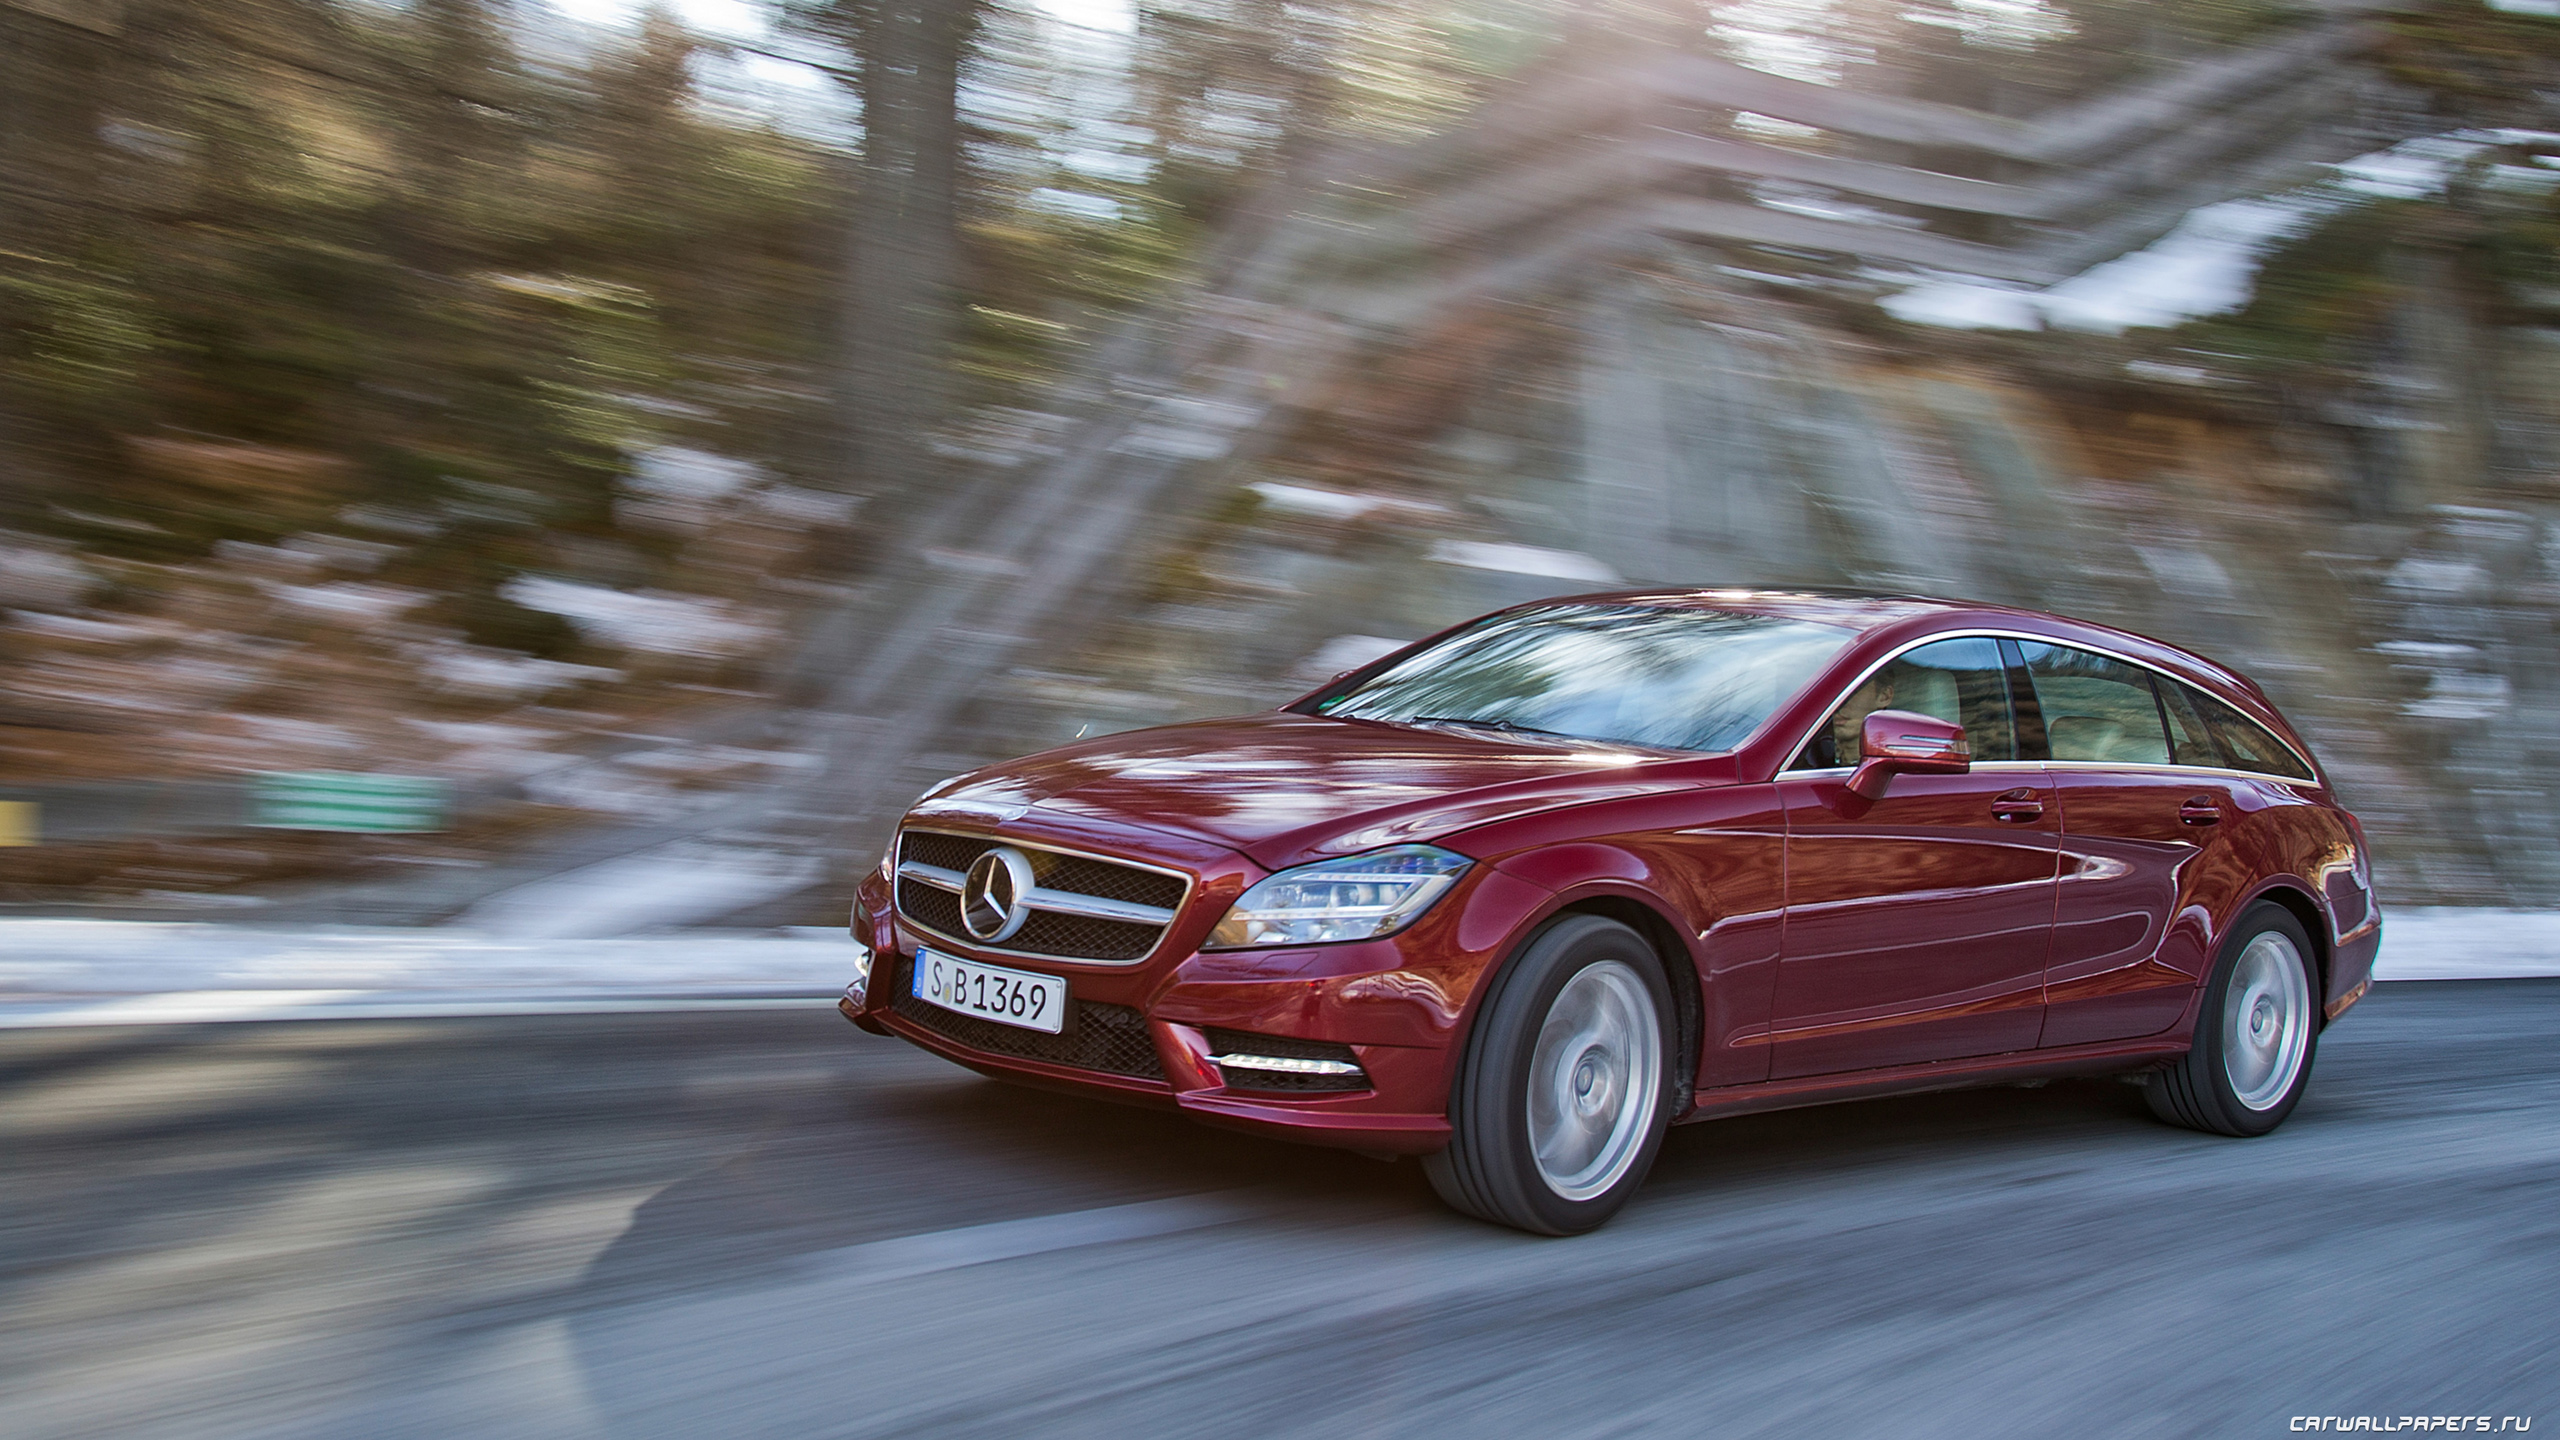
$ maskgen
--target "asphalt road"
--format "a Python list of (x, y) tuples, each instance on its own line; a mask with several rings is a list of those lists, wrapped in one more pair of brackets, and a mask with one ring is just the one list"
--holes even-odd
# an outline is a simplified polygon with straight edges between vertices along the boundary
[(815, 1011), (0, 1032), (0, 1433), (11, 1437), (1156, 1436), (2248, 1436), (2285, 1434), (2292, 1415), (2512, 1415), (2559, 1423), (2560, 980), (2387, 985), (2325, 1039), (2309, 1100), (2283, 1132), (2257, 1142), (2205, 1138), (2156, 1125), (2130, 1087), (2102, 1081), (1930, 1096), (1734, 1120), (1676, 1131), (1644, 1195), (1604, 1232), (1561, 1242), (1500, 1232), (1441, 1211), (1414, 1167), (1282, 1146), (989, 1082)]

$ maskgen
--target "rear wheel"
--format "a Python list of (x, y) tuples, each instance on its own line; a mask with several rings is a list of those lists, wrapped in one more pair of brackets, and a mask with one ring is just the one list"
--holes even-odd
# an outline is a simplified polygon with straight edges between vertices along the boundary
[(1651, 946), (1626, 926), (1600, 916), (1570, 916), (1539, 933), (1495, 979), (1468, 1041), (1450, 1097), (1451, 1145), (1425, 1161), (1426, 1171), (1442, 1199), (1468, 1214), (1535, 1233), (1559, 1235), (1588, 1231), (1607, 1220), (1640, 1185), (1658, 1150), (1667, 1122), (1670, 993)]
[(2230, 935), (2208, 984), (2192, 1048), (2177, 1064), (2152, 1076), (2145, 1095), (2158, 1118), (2187, 1128), (2234, 1136), (2254, 1136), (2272, 1131), (2290, 1114), (2305, 1088), (2316, 1049), (2319, 1017), (2312, 945), (2297, 918), (2281, 907), (2264, 901), (2251, 909)]

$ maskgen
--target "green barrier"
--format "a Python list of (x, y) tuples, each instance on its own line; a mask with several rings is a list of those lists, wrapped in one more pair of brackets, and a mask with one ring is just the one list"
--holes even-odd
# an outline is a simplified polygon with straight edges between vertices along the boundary
[(263, 828), (375, 833), (420, 833), (444, 830), (450, 802), (451, 782), (436, 778), (336, 772), (269, 773), (260, 777), (255, 790), (252, 825)]

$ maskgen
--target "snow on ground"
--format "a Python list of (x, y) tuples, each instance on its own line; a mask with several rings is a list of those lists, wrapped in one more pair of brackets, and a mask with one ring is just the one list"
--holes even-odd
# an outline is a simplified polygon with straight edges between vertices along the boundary
[[(215, 924), (68, 919), (0, 919), (0, 1027), (204, 1022), (216, 1020), (689, 1008), (736, 1004), (822, 1004), (851, 979), (864, 951), (842, 930), (706, 931), (582, 938), (498, 934), (485, 927), (281, 929)], [(2391, 910), (2376, 978), (2388, 981), (2560, 977), (2560, 911), (2435, 907)]]
[(580, 940), (508, 938), (459, 927), (404, 929), (354, 927), (274, 929), (199, 923), (18, 919), (0, 921), (0, 1026), (143, 1023), (338, 1015), (508, 1013), (824, 1000), (851, 979), (862, 950), (843, 930), (704, 932)]
[(1620, 584), (1620, 577), (1605, 563), (1582, 552), (1506, 543), (1442, 540), (1435, 543), (1428, 556), (1432, 561), (1458, 567), (1536, 576), (1597, 584)]
[(345, 581), (316, 585), (296, 585), (260, 580), (259, 586), (285, 607), (329, 619), (360, 625), (380, 625), (435, 598), (430, 593), (419, 589), (364, 582)]
[(608, 861), (510, 890), (478, 905), (462, 917), (465, 925), (513, 940), (530, 941), (619, 935), (727, 913), (799, 890), (819, 878), (820, 861), (814, 856), (704, 842), (682, 842)]
[(653, 592), (626, 592), (557, 579), (522, 576), (501, 587), (501, 593), (515, 604), (564, 617), (583, 635), (596, 642), (652, 653), (720, 658), (753, 652), (773, 641), (776, 631), (741, 607), (718, 599)]
[(549, 660), (451, 643), (407, 646), (406, 656), (419, 671), (446, 687), (483, 695), (514, 698), (538, 696), (557, 689), (621, 679), (621, 670)]
[(2385, 936), (2375, 978), (2383, 981), (2544, 977), (2560, 975), (2560, 911), (2455, 907), (2409, 907), (2385, 911)]
[[(2259, 265), (2274, 247), (2344, 208), (2372, 199), (2413, 200), (2436, 198), (2463, 167), (2493, 147), (2560, 145), (2560, 134), (2512, 129), (2458, 131), (2411, 140), (2336, 164), (2331, 177), (2273, 195), (2232, 200), (2192, 210), (2171, 232), (2150, 245), (2038, 290), (1970, 276), (1944, 275), (1923, 281), (1877, 302), (1900, 320), (1946, 328), (2035, 329), (2049, 326), (2116, 335), (2133, 328), (2162, 327), (2241, 309), (2253, 295)], [(2501, 177), (2526, 167), (2497, 166), (2492, 183), (2518, 183)]]

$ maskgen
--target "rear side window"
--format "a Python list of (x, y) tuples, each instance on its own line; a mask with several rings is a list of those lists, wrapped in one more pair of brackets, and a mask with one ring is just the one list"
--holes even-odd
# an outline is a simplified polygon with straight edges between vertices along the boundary
[(2128, 764), (2167, 764), (2170, 760), (2169, 739), (2148, 673), (2129, 664), (2076, 648), (2024, 641), (2018, 643), (2037, 698), (2051, 760)]
[(2308, 782), (2314, 778), (2305, 762), (2274, 735), (2230, 705), (2202, 691), (2176, 685), (2190, 696), (2203, 722), (2224, 755), (2223, 763), (2231, 767)]
[(2210, 768), (2225, 768), (2230, 762), (2208, 726), (2201, 703), (2207, 698), (2183, 683), (2155, 675), (2152, 679), (2168, 723), (2172, 764)]
[(1863, 720), (1875, 711), (1889, 709), (1916, 712), (1963, 726), (1975, 763), (2019, 758), (1998, 642), (1990, 638), (1966, 637), (1930, 642), (1897, 657), (1863, 682), (1812, 737), (1792, 768), (1818, 769), (1857, 764)]

